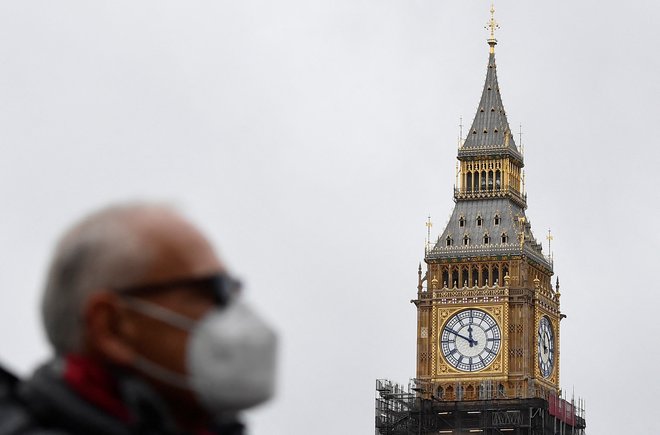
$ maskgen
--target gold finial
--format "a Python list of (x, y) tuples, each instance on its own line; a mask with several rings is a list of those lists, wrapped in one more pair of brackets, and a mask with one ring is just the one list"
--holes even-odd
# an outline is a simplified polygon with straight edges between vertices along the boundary
[(494, 17), (495, 10), (494, 3), (491, 3), (490, 14), (491, 12), (491, 17), (485, 28), (490, 30), (490, 38), (488, 39), (488, 43), (490, 46), (490, 53), (494, 53), (494, 48), (497, 43), (495, 36), (495, 30), (499, 29), (499, 25)]
[(427, 222), (425, 224), (427, 228), (427, 253), (429, 249), (430, 251), (430, 234), (432, 225), (433, 225), (431, 221), (431, 217), (429, 214)]
[(549, 258), (552, 258), (551, 243), (554, 238), (552, 235), (551, 231), (552, 230), (548, 229), (548, 234), (546, 237), (546, 238), (548, 241), (548, 254)]
[(518, 238), (520, 243), (520, 247), (522, 250), (524, 245), (525, 239), (525, 228), (526, 220), (524, 216), (520, 216), (519, 218), (518, 216), (518, 221), (520, 228), (520, 233), (518, 234)]
[(463, 123), (462, 116), (460, 117), (459, 128), (459, 149), (462, 147), (463, 143)]

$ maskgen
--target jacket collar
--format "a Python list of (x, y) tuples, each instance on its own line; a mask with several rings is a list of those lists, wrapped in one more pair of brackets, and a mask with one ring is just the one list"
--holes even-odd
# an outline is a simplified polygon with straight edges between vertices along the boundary
[[(38, 421), (53, 427), (63, 428), (74, 434), (123, 435), (181, 435), (162, 400), (146, 383), (135, 377), (112, 372), (97, 363), (80, 356), (70, 355), (64, 358), (56, 358), (37, 369), (33, 376), (19, 386), (19, 396)], [(243, 435), (243, 424), (233, 419), (208, 431), (203, 431), (203, 435)]]

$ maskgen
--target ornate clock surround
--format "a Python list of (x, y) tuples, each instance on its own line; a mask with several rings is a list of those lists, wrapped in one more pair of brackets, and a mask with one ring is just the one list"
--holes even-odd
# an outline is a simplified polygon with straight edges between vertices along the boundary
[(493, 376), (501, 377), (506, 373), (505, 368), (507, 365), (505, 356), (508, 352), (508, 348), (504, 333), (502, 333), (499, 350), (493, 361), (486, 367), (478, 371), (470, 372), (459, 370), (448, 363), (442, 352), (440, 341), (443, 327), (450, 318), (459, 313), (467, 309), (475, 309), (483, 311), (490, 315), (497, 323), (501, 331), (505, 331), (508, 327), (508, 323), (506, 313), (506, 305), (502, 304), (491, 304), (471, 305), (468, 307), (461, 305), (449, 306), (437, 304), (433, 307), (433, 320), (434, 326), (432, 336), (433, 348), (432, 357), (433, 365), (432, 372), (434, 381), (439, 381), (445, 376), (450, 375), (453, 377), (464, 379), (477, 379), (486, 376), (492, 377)]

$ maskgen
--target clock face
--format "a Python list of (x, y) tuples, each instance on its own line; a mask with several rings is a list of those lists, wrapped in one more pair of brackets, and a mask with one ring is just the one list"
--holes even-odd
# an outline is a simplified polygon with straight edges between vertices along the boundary
[(473, 372), (481, 370), (489, 366), (498, 354), (501, 346), (501, 332), (496, 320), (484, 311), (476, 309), (468, 309), (453, 315), (445, 324), (442, 330), (440, 340), (441, 351), (446, 361), (455, 368), (462, 371)]
[(537, 338), (538, 342), (538, 360), (540, 372), (543, 377), (548, 378), (552, 373), (554, 365), (554, 336), (551, 324), (548, 318), (544, 316), (540, 319)]

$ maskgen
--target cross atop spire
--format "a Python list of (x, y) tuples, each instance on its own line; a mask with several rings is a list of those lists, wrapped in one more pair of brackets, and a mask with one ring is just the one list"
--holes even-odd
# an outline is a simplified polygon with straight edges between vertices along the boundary
[(495, 36), (495, 30), (499, 29), (499, 25), (494, 17), (495, 10), (494, 3), (491, 3), (490, 14), (491, 12), (491, 17), (485, 28), (490, 30), (490, 38), (488, 39), (488, 43), (490, 46), (490, 53), (494, 53), (494, 48), (497, 43)]

